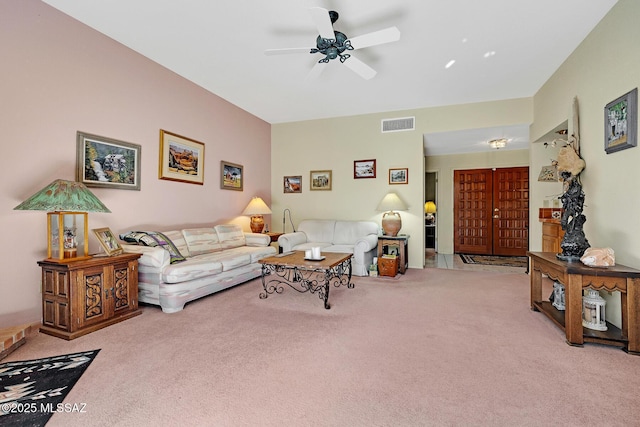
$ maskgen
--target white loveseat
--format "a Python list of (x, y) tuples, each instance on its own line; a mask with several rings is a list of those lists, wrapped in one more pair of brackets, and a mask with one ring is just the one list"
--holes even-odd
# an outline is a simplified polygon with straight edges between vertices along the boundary
[(140, 253), (138, 275), (139, 301), (160, 306), (165, 314), (181, 311), (186, 303), (252, 279), (261, 275), (261, 265), (258, 260), (276, 253), (276, 248), (270, 246), (271, 240), (266, 234), (244, 233), (239, 225), (225, 224), (210, 227), (165, 231), (161, 233), (153, 232), (132, 232), (121, 234), (121, 239), (134, 244), (122, 244), (126, 252)]
[(352, 266), (352, 275), (363, 276), (368, 275), (368, 269), (377, 253), (378, 232), (379, 228), (376, 222), (370, 221), (317, 220), (303, 220), (299, 225), (296, 232), (283, 234), (278, 239), (279, 245), (283, 252), (298, 250), (302, 251), (316, 247), (320, 247), (322, 252), (345, 253), (353, 253)]

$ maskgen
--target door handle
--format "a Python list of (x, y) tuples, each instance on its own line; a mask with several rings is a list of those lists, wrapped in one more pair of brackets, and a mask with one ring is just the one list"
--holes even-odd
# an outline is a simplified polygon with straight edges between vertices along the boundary
[(495, 219), (499, 219), (499, 215), (494, 215), (493, 218)]

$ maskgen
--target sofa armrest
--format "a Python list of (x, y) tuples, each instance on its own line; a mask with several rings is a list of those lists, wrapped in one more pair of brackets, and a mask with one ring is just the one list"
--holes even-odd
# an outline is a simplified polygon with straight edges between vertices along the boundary
[(288, 252), (293, 250), (293, 247), (307, 242), (307, 235), (303, 232), (295, 232), (291, 233), (287, 233), (282, 235), (278, 238), (278, 243), (283, 252)]
[(125, 252), (143, 254), (138, 260), (139, 265), (143, 265), (157, 269), (160, 271), (166, 266), (170, 265), (170, 256), (169, 252), (160, 247), (151, 247), (139, 245), (122, 244), (121, 245)]
[(270, 245), (271, 239), (269, 235), (258, 233), (252, 233), (244, 232), (246, 244), (247, 246), (260, 247), (265, 247)]
[(354, 247), (354, 252), (359, 251), (365, 253), (377, 247), (378, 243), (378, 236), (373, 234), (369, 234), (360, 238), (355, 242)]

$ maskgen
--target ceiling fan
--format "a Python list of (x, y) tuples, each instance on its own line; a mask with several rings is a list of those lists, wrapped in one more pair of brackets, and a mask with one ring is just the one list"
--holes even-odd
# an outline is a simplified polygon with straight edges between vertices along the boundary
[(351, 54), (346, 52), (396, 41), (400, 39), (400, 31), (395, 26), (351, 38), (347, 37), (344, 33), (334, 30), (333, 25), (340, 17), (337, 12), (314, 6), (310, 11), (319, 33), (314, 47), (275, 49), (269, 49), (264, 52), (268, 55), (308, 52), (313, 55), (320, 54), (324, 56), (315, 65), (307, 78), (313, 78), (318, 76), (330, 61), (337, 59), (346, 66), (367, 80), (373, 78), (377, 72)]

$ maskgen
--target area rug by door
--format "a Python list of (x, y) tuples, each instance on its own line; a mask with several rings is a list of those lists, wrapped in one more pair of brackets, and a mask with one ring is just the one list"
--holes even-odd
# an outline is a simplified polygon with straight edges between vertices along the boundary
[(82, 402), (62, 403), (65, 397), (93, 360), (100, 350), (88, 351), (39, 359), (23, 361), (0, 363), (0, 425), (29, 426), (44, 426), (55, 412), (86, 412)]
[(521, 267), (525, 269), (528, 265), (528, 257), (524, 256), (508, 256), (486, 255), (464, 254), (459, 254), (463, 262), (469, 264), (491, 265), (496, 266)]

